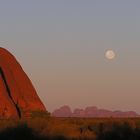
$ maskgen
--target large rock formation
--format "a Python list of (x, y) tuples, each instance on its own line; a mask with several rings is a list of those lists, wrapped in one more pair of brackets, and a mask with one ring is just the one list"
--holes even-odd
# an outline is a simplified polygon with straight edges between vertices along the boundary
[(113, 111), (102, 109), (98, 109), (98, 108), (93, 106), (85, 108), (86, 109), (77, 109), (79, 108), (75, 109), (72, 113), (70, 107), (68, 106), (63, 106), (65, 107), (61, 107), (60, 109), (55, 110), (52, 114), (52, 116), (59, 117), (74, 117), (89, 118), (95, 118), (93, 117), (97, 118), (95, 117), (99, 118), (110, 117), (120, 118), (135, 117), (140, 117), (140, 115), (135, 112), (131, 111), (126, 112), (118, 111)]
[(72, 112), (69, 106), (63, 106), (60, 108), (55, 110), (52, 114), (53, 116), (60, 117), (72, 117)]
[(20, 118), (29, 117), (32, 112), (37, 111), (46, 111), (45, 107), (44, 106), (38, 96), (30, 80), (25, 73), (20, 65), (16, 60), (15, 57), (6, 50), (4, 48), (0, 48), (0, 118)]

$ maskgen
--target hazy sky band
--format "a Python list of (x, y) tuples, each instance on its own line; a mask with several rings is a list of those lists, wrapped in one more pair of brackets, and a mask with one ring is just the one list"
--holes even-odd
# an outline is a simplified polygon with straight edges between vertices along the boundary
[[(60, 106), (67, 104), (73, 107), (83, 107), (93, 105), (100, 107), (111, 109), (132, 110), (138, 111), (140, 113), (139, 105), (140, 89), (140, 68), (139, 64), (140, 56), (140, 27), (139, 29), (140, 21), (139, 15), (140, 11), (140, 1), (136, 0), (119, 0), (115, 1), (109, 0), (72, 0), (68, 1), (64, 0), (26, 0), (22, 1), (16, 0), (4, 0), (0, 2), (0, 15), (1, 19), (0, 26), (0, 46), (7, 48), (16, 56), (31, 79), (37, 90), (39, 95), (49, 110), (51, 110)], [(113, 49), (116, 53), (116, 59), (112, 61), (107, 61), (104, 55), (106, 50)]]

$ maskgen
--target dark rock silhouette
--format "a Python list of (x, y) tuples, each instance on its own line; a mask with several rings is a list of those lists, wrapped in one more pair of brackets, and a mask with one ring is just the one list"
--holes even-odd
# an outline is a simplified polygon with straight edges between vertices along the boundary
[(126, 112), (118, 111), (111, 111), (103, 109), (98, 109), (97, 107), (91, 106), (93, 107), (88, 107), (84, 109), (77, 109), (79, 108), (75, 109), (72, 113), (70, 108), (69, 106), (65, 106), (63, 107), (59, 108), (61, 109), (56, 109), (52, 114), (52, 116), (59, 117), (79, 117), (88, 118), (97, 117), (101, 118), (106, 117), (117, 117), (121, 118), (126, 117), (140, 117), (140, 115), (135, 112), (131, 111)]
[(22, 68), (13, 55), (9, 53), (6, 49), (2, 48), (0, 48), (0, 118), (20, 118), (29, 117), (33, 111), (46, 111), (45, 107), (44, 106), (38, 96), (30, 80)]

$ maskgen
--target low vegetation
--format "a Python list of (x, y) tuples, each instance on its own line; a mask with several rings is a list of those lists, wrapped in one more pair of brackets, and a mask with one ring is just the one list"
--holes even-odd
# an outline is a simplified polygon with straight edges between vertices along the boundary
[(56, 118), (50, 117), (46, 115), (46, 118), (45, 116), (41, 117), (37, 115), (37, 116), (30, 119), (22, 120), (0, 120), (0, 139), (11, 140), (140, 140), (140, 118), (130, 118), (126, 119), (112, 118), (99, 118), (101, 119), (95, 118), (91, 119), (77, 118)]

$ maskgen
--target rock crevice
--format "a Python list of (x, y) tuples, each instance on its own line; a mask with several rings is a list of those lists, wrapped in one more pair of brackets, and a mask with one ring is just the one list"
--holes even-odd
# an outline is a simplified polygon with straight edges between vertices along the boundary
[(2, 48), (0, 48), (0, 118), (21, 118), (30, 117), (31, 112), (36, 111), (46, 111), (46, 110), (43, 104), (39, 98), (30, 80), (22, 68), (13, 55), (6, 50)]
[(8, 95), (10, 98), (15, 107), (19, 118), (21, 118), (21, 114), (20, 109), (16, 103), (14, 101), (11, 95), (11, 92), (9, 87), (5, 76), (3, 71), (1, 67), (0, 68), (0, 74), (2, 77), (2, 79), (5, 85), (7, 93), (8, 93)]

